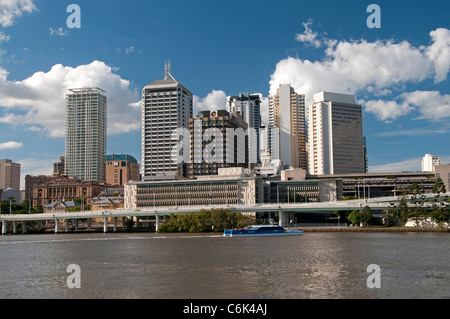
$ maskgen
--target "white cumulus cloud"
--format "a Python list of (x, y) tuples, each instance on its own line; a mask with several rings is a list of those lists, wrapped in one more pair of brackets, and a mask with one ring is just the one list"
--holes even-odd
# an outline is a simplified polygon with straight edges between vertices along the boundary
[(7, 142), (0, 143), (0, 150), (15, 149), (23, 147), (21, 142), (9, 141)]
[(439, 28), (429, 33), (434, 43), (426, 49), (426, 53), (428, 57), (432, 62), (434, 67), (435, 77), (435, 82), (439, 83), (440, 82), (446, 79), (450, 68), (450, 30), (443, 28)]
[[(435, 121), (439, 121), (446, 120), (450, 115), (450, 94), (442, 94), (438, 91), (419, 91), (419, 90), (412, 92), (406, 92), (398, 96), (396, 100), (386, 101), (377, 99), (377, 100), (362, 101), (361, 99), (360, 103), (366, 105), (366, 111), (373, 113), (381, 120), (394, 120), (401, 116), (405, 115), (414, 109), (421, 114), (415, 119), (425, 119)], [(398, 99), (401, 102), (397, 102)]]
[(141, 110), (139, 102), (140, 98), (139, 92), (131, 88), (131, 83), (113, 72), (111, 67), (100, 61), (93, 61), (91, 64), (74, 67), (70, 67), (59, 64), (55, 65), (47, 72), (39, 71), (23, 81), (10, 81), (6, 79), (7, 73), (0, 77), (0, 107), (5, 108), (5, 114), (0, 118), (0, 122), (15, 125), (24, 125), (35, 131), (40, 131), (51, 137), (65, 137), (65, 98), (69, 88), (98, 87), (106, 91), (107, 101), (108, 134), (121, 133), (139, 129), (141, 125)]
[(228, 110), (228, 102), (227, 96), (225, 92), (221, 90), (212, 90), (212, 92), (208, 93), (206, 97), (201, 98), (195, 95), (193, 97), (193, 115), (196, 116), (197, 112), (202, 111), (223, 109)]
[(67, 36), (69, 32), (68, 30), (65, 30), (61, 27), (57, 28), (59, 29), (54, 29), (50, 27), (49, 29), (50, 33), (50, 35), (63, 36)]
[[(290, 84), (300, 94), (305, 94), (307, 106), (312, 103), (313, 94), (324, 91), (371, 96), (365, 104), (366, 110), (373, 113), (381, 120), (394, 119), (407, 114), (413, 110), (419, 110), (422, 118), (431, 119), (443, 114), (448, 110), (448, 97), (437, 92), (433, 93), (412, 93), (408, 95), (399, 96), (400, 102), (394, 101), (385, 101), (379, 98), (397, 92), (404, 92), (406, 85), (420, 83), (425, 80), (434, 80), (435, 84), (446, 80), (450, 64), (450, 30), (443, 28), (439, 28), (430, 32), (431, 41), (428, 46), (424, 45), (417, 47), (406, 41), (397, 43), (392, 40), (369, 42), (365, 40), (353, 41), (326, 39), (310, 29), (312, 22), (310, 19), (304, 26), (306, 31), (296, 36), (297, 41), (311, 43), (317, 47), (324, 45), (325, 56), (322, 60), (312, 61), (296, 57), (288, 57), (278, 62), (270, 80), (270, 95), (275, 94), (280, 84)], [(421, 98), (427, 94), (434, 102), (427, 102)]]
[(296, 35), (296, 40), (303, 42), (309, 43), (315, 47), (317, 48), (321, 46), (322, 42), (318, 39), (318, 35), (317, 32), (313, 32), (311, 28), (310, 29), (310, 25), (312, 25), (313, 21), (314, 20), (310, 19), (305, 23), (303, 23), (305, 30), (303, 33), (299, 34)]
[(37, 9), (32, 0), (0, 0), (0, 25), (3, 27), (7, 27), (11, 26), (15, 23), (17, 18), (22, 16), (26, 13), (30, 13)]

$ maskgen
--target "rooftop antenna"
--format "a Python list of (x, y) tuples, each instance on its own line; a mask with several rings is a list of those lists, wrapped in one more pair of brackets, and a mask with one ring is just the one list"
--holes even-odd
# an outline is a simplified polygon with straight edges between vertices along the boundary
[(172, 78), (173, 78), (171, 74), (171, 66), (170, 59), (169, 61), (165, 61), (165, 75), (164, 80), (168, 80), (170, 76)]

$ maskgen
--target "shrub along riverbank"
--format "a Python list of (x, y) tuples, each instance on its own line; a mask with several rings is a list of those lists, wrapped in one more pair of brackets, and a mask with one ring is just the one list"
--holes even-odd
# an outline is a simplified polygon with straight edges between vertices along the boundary
[(214, 209), (209, 211), (205, 210), (202, 210), (196, 213), (172, 215), (161, 224), (158, 228), (158, 232), (189, 232), (193, 233), (204, 232), (223, 232), (225, 229), (240, 228), (256, 223), (253, 217), (239, 213), (233, 212), (227, 209)]

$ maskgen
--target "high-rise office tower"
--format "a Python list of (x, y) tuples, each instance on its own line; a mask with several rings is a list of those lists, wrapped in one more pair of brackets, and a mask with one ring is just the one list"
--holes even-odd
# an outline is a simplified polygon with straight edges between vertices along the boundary
[(278, 155), (279, 149), (278, 145), (279, 139), (279, 130), (276, 128), (268, 124), (262, 124), (260, 128), (260, 141), (261, 163), (263, 157), (267, 159), (268, 157), (272, 160), (279, 160), (279, 153)]
[(6, 159), (0, 159), (0, 188), (5, 190), (9, 188), (13, 188), (15, 190), (20, 191), (20, 175), (21, 165), (18, 163), (13, 163), (12, 160)]
[[(193, 108), (193, 94), (172, 76), (170, 68), (170, 64), (166, 64), (164, 79), (160, 80), (156, 80), (145, 86), (142, 92), (142, 164), (142, 180), (173, 179), (177, 179), (183, 177), (183, 162), (176, 160), (177, 154), (177, 144), (184, 135), (176, 133), (178, 129), (185, 129), (189, 133), (189, 120), (192, 116)], [(188, 152), (189, 150), (183, 149), (182, 151)]]
[(248, 125), (240, 116), (235, 113), (230, 113), (225, 110), (214, 110), (212, 111), (202, 111), (198, 113), (196, 117), (189, 120), (189, 128), (191, 141), (190, 146), (190, 161), (186, 166), (185, 176), (188, 178), (193, 178), (200, 175), (218, 175), (218, 168), (241, 167), (248, 167), (248, 137), (246, 132)]
[(307, 169), (306, 144), (305, 102), (305, 96), (301, 94), (297, 94), (293, 88), (288, 84), (283, 84), (279, 86), (276, 94), (269, 97), (269, 125), (278, 129), (278, 143), (274, 143), (278, 149), (271, 152), (276, 153), (285, 166)]
[(313, 95), (314, 102), (308, 109), (309, 174), (315, 175), (330, 174), (363, 173), (365, 170), (365, 163), (361, 105), (356, 104), (354, 95), (325, 92), (321, 92)]
[(426, 154), (422, 159), (422, 171), (434, 171), (434, 167), (438, 165), (440, 165), (440, 160), (439, 156), (434, 155), (430, 154)]
[(250, 165), (260, 163), (260, 132), (261, 120), (260, 107), (261, 101), (259, 95), (252, 95), (248, 93), (240, 93), (239, 95), (230, 97), (229, 102), (228, 109), (230, 113), (238, 113), (248, 125), (248, 141), (249, 157), (248, 161)]
[(78, 89), (69, 89), (70, 93), (66, 94), (66, 121), (65, 154), (65, 176), (74, 177), (84, 180), (89, 181), (105, 182), (105, 163), (107, 136), (107, 98), (104, 90), (97, 88), (80, 88)]

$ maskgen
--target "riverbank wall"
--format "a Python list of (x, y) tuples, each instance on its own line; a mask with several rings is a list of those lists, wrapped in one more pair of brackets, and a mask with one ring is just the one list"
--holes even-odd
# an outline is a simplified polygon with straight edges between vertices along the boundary
[(352, 226), (344, 227), (334, 227), (295, 227), (291, 228), (301, 230), (306, 233), (307, 232), (439, 232), (450, 233), (450, 229), (423, 228), (396, 227), (350, 227)]

